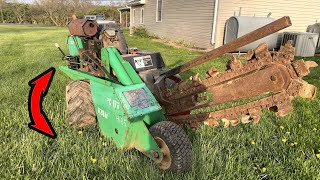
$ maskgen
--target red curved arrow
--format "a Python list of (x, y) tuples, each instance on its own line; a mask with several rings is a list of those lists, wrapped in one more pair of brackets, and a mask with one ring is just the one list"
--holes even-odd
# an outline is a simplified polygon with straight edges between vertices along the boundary
[(42, 134), (52, 138), (56, 138), (57, 136), (53, 128), (46, 115), (42, 109), (42, 104), (43, 98), (47, 93), (55, 73), (55, 68), (50, 68), (30, 81), (28, 82), (29, 86), (31, 86), (30, 93), (29, 92), (28, 106), (29, 114), (31, 121), (28, 125), (29, 128), (34, 130)]

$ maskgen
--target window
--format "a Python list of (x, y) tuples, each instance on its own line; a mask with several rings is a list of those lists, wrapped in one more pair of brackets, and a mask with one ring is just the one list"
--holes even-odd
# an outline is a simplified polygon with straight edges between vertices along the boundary
[(157, 0), (157, 4), (156, 15), (156, 22), (162, 22), (162, 10), (163, 0)]
[(132, 23), (135, 23), (135, 18), (136, 12), (134, 8), (133, 12)]
[(142, 7), (140, 17), (140, 23), (143, 24), (144, 22), (144, 9)]
[(96, 19), (99, 20), (105, 20), (105, 16), (103, 15), (97, 15)]

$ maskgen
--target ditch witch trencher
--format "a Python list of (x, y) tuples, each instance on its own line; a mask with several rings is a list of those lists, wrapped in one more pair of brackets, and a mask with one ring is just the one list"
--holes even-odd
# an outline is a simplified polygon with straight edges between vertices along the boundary
[[(66, 56), (58, 46), (68, 64), (59, 68), (72, 79), (66, 87), (66, 95), (68, 122), (72, 127), (81, 128), (98, 123), (102, 132), (108, 139), (112, 139), (118, 148), (125, 149), (135, 148), (153, 160), (163, 169), (169, 169), (175, 172), (184, 172), (190, 170), (193, 160), (193, 152), (192, 145), (181, 125), (186, 124), (195, 129), (201, 121), (210, 126), (235, 126), (241, 123), (258, 123), (262, 109), (268, 109), (275, 112), (279, 116), (284, 116), (293, 110), (291, 102), (295, 97), (314, 98), (316, 93), (316, 88), (301, 79), (309, 73), (309, 68), (318, 66), (315, 62), (302, 60), (294, 61), (294, 48), (289, 41), (277, 51), (269, 52), (267, 44), (263, 43), (245, 55), (245, 62), (240, 61), (237, 57), (232, 57), (227, 64), (226, 71), (220, 72), (214, 67), (209, 68), (203, 80), (198, 74), (185, 81), (180, 78), (179, 73), (186, 71), (211, 60), (278, 31), (291, 25), (290, 17), (284, 17), (265, 26), (179, 66), (172, 69), (167, 69), (159, 52), (142, 51), (135, 49), (129, 49), (122, 31), (117, 24), (111, 23), (104, 25), (98, 25), (95, 21), (83, 19), (73, 19), (68, 26), (70, 34), (67, 38), (67, 43), (70, 55)], [(248, 99), (246, 103), (211, 112), (210, 107), (225, 103)]]

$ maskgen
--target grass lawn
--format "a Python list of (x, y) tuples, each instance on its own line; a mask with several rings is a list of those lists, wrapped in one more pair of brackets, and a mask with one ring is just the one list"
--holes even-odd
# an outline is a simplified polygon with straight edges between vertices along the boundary
[[(320, 179), (320, 159), (316, 159), (316, 153), (320, 152), (320, 95), (313, 101), (300, 98), (294, 100), (294, 112), (283, 118), (278, 118), (271, 113), (266, 111), (258, 125), (241, 125), (227, 129), (202, 126), (195, 132), (188, 132), (194, 148), (195, 157), (192, 171), (180, 176), (167, 171), (160, 170), (151, 160), (135, 150), (125, 152), (118, 150), (112, 142), (105, 139), (99, 132), (99, 128), (91, 128), (80, 131), (67, 127), (65, 111), (65, 86), (70, 79), (57, 68), (65, 63), (54, 46), (56, 41), (66, 50), (65, 39), (68, 34), (67, 28), (14, 26), (0, 25), (0, 55), (1, 59), (0, 78), (0, 154), (0, 179), (41, 179), (45, 178), (56, 179), (195, 179), (314, 179)], [(47, 95), (43, 103), (44, 109), (58, 135), (57, 139), (50, 139), (28, 128), (29, 119), (27, 102), (29, 90), (28, 81), (44, 71), (51, 67), (55, 67), (57, 71)], [(130, 47), (160, 51), (168, 66), (173, 67), (202, 53), (196, 52), (191, 52), (184, 49), (178, 49), (146, 39), (127, 36)], [(227, 58), (221, 57), (218, 61), (205, 64), (181, 75), (185, 78), (197, 72), (205, 72), (212, 64), (223, 70)], [(318, 66), (304, 79), (320, 88), (320, 70)], [(320, 64), (320, 58), (309, 58), (316, 61)]]

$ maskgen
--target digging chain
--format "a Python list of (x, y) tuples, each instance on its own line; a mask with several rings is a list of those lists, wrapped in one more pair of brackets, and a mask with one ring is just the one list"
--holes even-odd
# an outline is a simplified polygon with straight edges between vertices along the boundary
[[(246, 124), (252, 121), (258, 123), (261, 116), (261, 110), (268, 109), (275, 112), (277, 116), (284, 116), (293, 110), (291, 101), (294, 97), (299, 96), (306, 98), (315, 98), (316, 87), (309, 84), (301, 79), (309, 73), (309, 68), (318, 66), (315, 62), (301, 60), (294, 62), (294, 48), (289, 41), (276, 52), (269, 52), (267, 44), (263, 43), (254, 50), (250, 51), (244, 56), (248, 63), (244, 64), (234, 56), (227, 64), (227, 72), (219, 73), (217, 69), (213, 67), (206, 73), (206, 79), (200, 81), (199, 74), (190, 78), (192, 82), (190, 83), (184, 81), (178, 84), (173, 90), (164, 92), (164, 96), (173, 103), (165, 107), (168, 119), (179, 124), (189, 124), (195, 128), (201, 121), (210, 126), (220, 126), (218, 119), (224, 123), (224, 127), (235, 126), (241, 123)], [(228, 102), (249, 98), (265, 94), (270, 93), (270, 96), (244, 104), (212, 112), (208, 112), (196, 114), (188, 114), (190, 111)], [(258, 84), (261, 78), (263, 82), (263, 77), (255, 77), (255, 75), (261, 75), (270, 77), (266, 83), (262, 82), (258, 88), (251, 92), (249, 87), (237, 87), (236, 89), (229, 84), (247, 84), (253, 81), (253, 85)], [(206, 92), (213, 94), (213, 101), (208, 97), (201, 97), (199, 94)], [(230, 93), (229, 97), (227, 92), (222, 92), (224, 89)], [(241, 90), (246, 92), (241, 95)], [(242, 80), (249, 80), (243, 82)]]

